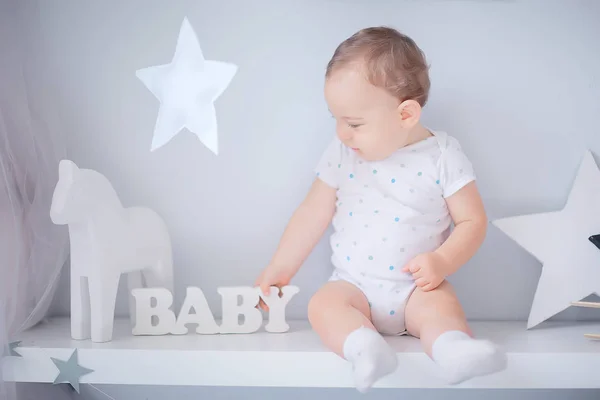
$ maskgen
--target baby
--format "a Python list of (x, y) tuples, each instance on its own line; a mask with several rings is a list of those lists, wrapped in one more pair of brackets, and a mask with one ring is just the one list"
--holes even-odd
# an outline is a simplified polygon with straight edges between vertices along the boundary
[(291, 218), (272, 260), (255, 282), (267, 295), (269, 286), (286, 286), (296, 273), (332, 221), (334, 232), (330, 239), (334, 270), (330, 280), (314, 294), (308, 305), (309, 321), (326, 346), (352, 364), (357, 390), (365, 392), (380, 378), (396, 370), (398, 357), (382, 335), (411, 335), (420, 339), (425, 351), (437, 364), (448, 383), (455, 384), (471, 378), (499, 371), (506, 367), (506, 357), (492, 342), (473, 338), (455, 292), (446, 279), (470, 259), (479, 248), (486, 234), (487, 218), (475, 181), (473, 167), (456, 139), (440, 131), (428, 130), (420, 121), (422, 108), (428, 99), (430, 84), (425, 56), (412, 39), (390, 28), (374, 27), (359, 31), (338, 46), (326, 69), (325, 96), (336, 125), (336, 134), (316, 167), (317, 177), (306, 197)]

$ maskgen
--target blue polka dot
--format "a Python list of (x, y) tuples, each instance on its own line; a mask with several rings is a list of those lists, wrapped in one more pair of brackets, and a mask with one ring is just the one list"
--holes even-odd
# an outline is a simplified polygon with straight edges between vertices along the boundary
[(436, 223), (440, 223), (441, 221), (439, 218), (436, 222)]
[(369, 256), (368, 258), (369, 260), (373, 260), (373, 256)]
[(375, 168), (373, 171), (373, 174), (377, 174), (377, 170)]
[(394, 219), (396, 223), (397, 222), (400, 220), (399, 217), (397, 217)]
[(392, 266), (389, 266), (389, 270), (392, 271), (390, 270), (394, 270), (394, 266), (390, 265)]
[(440, 180), (438, 180), (440, 179), (436, 180), (436, 184), (440, 184)]
[(395, 183), (396, 181), (395, 177), (394, 179), (393, 177), (391, 180), (391, 183)]
[(341, 168), (341, 164), (338, 164), (338, 168)]
[(337, 242), (336, 247), (339, 248), (339, 243), (338, 244)]
[(375, 215), (376, 214), (379, 213), (379, 210), (374, 210)]
[(394, 309), (393, 311), (392, 309), (389, 313), (390, 315), (394, 315), (395, 313)]
[(370, 302), (368, 302), (369, 307), (372, 307), (372, 303)]
[(318, 171), (316, 175), (317, 177), (321, 175), (320, 174)]
[(350, 174), (349, 177), (351, 179), (355, 176), (352, 174)]
[(350, 261), (350, 256), (348, 256), (346, 257), (347, 261)]
[(349, 216), (353, 216), (353, 212), (349, 212)]
[(422, 176), (422, 172), (418, 172), (417, 176), (418, 174), (418, 176)]

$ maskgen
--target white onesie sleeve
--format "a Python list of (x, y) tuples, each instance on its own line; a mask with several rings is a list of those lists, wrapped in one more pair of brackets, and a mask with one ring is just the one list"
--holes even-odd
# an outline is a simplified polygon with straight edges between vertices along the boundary
[(447, 199), (476, 178), (473, 166), (469, 159), (463, 151), (459, 143), (455, 138), (448, 135), (445, 149), (443, 149), (440, 160), (440, 181), (443, 191), (443, 196)]
[(342, 143), (336, 136), (330, 143), (322, 155), (314, 171), (321, 180), (330, 186), (337, 189), (339, 184), (339, 178), (342, 160)]

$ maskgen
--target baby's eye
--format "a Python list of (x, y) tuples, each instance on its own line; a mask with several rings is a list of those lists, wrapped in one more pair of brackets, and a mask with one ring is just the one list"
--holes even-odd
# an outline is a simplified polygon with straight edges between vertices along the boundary
[(347, 125), (351, 128), (355, 128), (354, 129), (359, 127), (362, 125), (360, 124), (349, 124)]

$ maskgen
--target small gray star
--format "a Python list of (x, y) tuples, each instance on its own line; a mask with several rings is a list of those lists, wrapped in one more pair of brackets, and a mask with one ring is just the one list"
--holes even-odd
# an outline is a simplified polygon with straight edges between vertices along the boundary
[(22, 357), (20, 354), (15, 351), (15, 350), (21, 343), (21, 341), (14, 341), (16, 342), (9, 343), (9, 356), (18, 357)]
[(94, 372), (93, 370), (83, 367), (78, 364), (78, 359), (77, 350), (76, 348), (67, 362), (53, 358), (51, 358), (58, 369), (59, 373), (52, 384), (68, 382), (79, 394), (79, 379), (84, 375)]
[(16, 341), (8, 344), (8, 351), (4, 350), (2, 352), (0, 355), (0, 359), (6, 357), (22, 357), (22, 355), (21, 355), (14, 350), (20, 345), (21, 341)]

